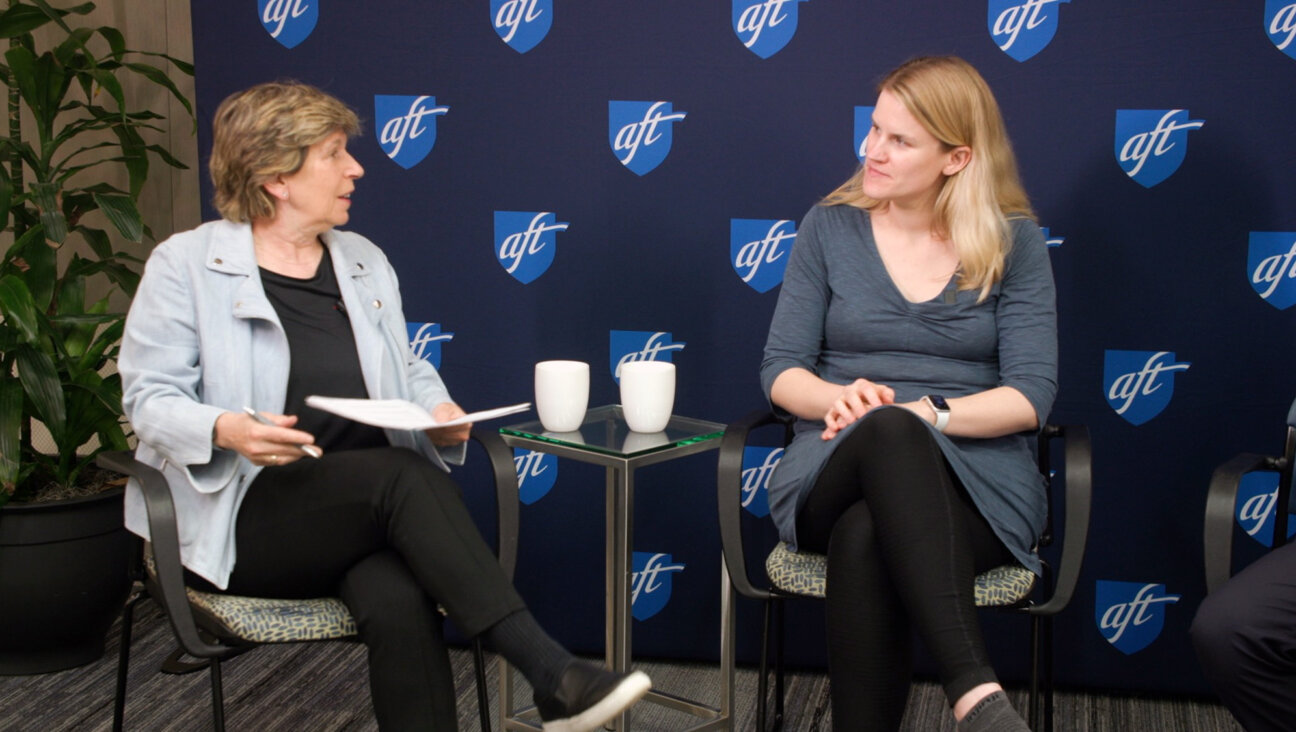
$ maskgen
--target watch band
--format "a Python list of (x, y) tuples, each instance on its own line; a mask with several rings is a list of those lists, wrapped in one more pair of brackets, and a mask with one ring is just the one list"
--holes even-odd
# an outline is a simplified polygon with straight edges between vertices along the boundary
[(933, 411), (935, 415), (935, 421), (934, 425), (938, 432), (944, 433), (950, 419), (950, 409), (948, 403), (943, 396), (937, 395), (926, 395), (921, 398)]

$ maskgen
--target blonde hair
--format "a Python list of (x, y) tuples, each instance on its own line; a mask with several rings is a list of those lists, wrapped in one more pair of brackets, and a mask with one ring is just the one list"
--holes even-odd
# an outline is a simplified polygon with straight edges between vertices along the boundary
[(213, 123), (213, 146), (209, 167), (215, 190), (214, 203), (222, 217), (233, 222), (243, 222), (274, 217), (275, 200), (264, 189), (264, 184), (277, 176), (297, 172), (304, 162), (308, 148), (339, 129), (352, 138), (360, 132), (360, 125), (356, 113), (338, 99), (309, 85), (293, 82), (272, 82), (258, 85), (229, 96), (218, 106)]
[[(1002, 278), (1006, 256), (1012, 240), (1008, 218), (1035, 218), (1020, 180), (1016, 162), (996, 100), (984, 79), (970, 64), (956, 57), (921, 57), (905, 63), (886, 76), (877, 89), (894, 95), (925, 129), (949, 149), (965, 145), (973, 151), (965, 168), (945, 178), (935, 204), (934, 234), (952, 242), (959, 257), (959, 289), (980, 291), (978, 300), (984, 300), (993, 285)], [(864, 168), (862, 164), (853, 176), (824, 198), (821, 205), (849, 205), (871, 211), (884, 204), (863, 194), (862, 181)]]

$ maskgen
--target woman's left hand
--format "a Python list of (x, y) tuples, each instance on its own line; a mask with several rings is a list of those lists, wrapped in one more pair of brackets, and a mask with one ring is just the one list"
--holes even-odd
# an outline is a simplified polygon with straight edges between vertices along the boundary
[[(470, 423), (452, 427), (440, 428), (430, 428), (424, 431), (436, 447), (450, 447), (464, 443), (469, 437), (472, 425)], [(431, 413), (434, 419), (439, 423), (449, 421), (463, 416), (467, 413), (454, 402), (444, 402), (434, 407)]]
[(833, 401), (823, 419), (826, 427), (821, 436), (824, 441), (833, 439), (839, 432), (875, 407), (894, 403), (895, 393), (891, 387), (860, 378), (842, 387), (839, 397)]

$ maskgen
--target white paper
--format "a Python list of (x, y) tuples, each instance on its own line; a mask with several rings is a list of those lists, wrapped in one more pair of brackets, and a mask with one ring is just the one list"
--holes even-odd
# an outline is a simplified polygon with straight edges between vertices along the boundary
[(311, 395), (306, 398), (305, 403), (310, 406), (358, 422), (383, 428), (409, 430), (419, 430), (454, 426), (469, 423), (486, 421), (528, 410), (531, 403), (522, 403), (472, 413), (439, 424), (426, 409), (409, 401), (397, 399), (376, 400), (329, 397)]

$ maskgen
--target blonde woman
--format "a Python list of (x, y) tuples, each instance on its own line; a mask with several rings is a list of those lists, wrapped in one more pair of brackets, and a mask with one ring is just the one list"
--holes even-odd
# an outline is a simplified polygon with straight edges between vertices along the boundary
[(1040, 564), (1032, 549), (1044, 522), (1045, 496), (1033, 454), (1034, 434), (1046, 420), (1056, 391), (1056, 335), (1054, 287), (1044, 239), (1030, 212), (995, 98), (978, 72), (961, 59), (945, 57), (910, 60), (881, 81), (862, 167), (807, 215), (800, 227), (768, 336), (760, 377), (772, 405), (796, 416), (796, 435), (769, 484), (770, 507), (783, 539), (802, 549), (827, 554), (829, 656), (834, 726), (841, 730), (898, 729), (904, 711), (911, 670), (911, 636), (915, 633), (935, 659), (959, 729), (1028, 729), (1006, 699), (987, 658), (972, 599), (975, 574), (1013, 559), (1038, 572)]

